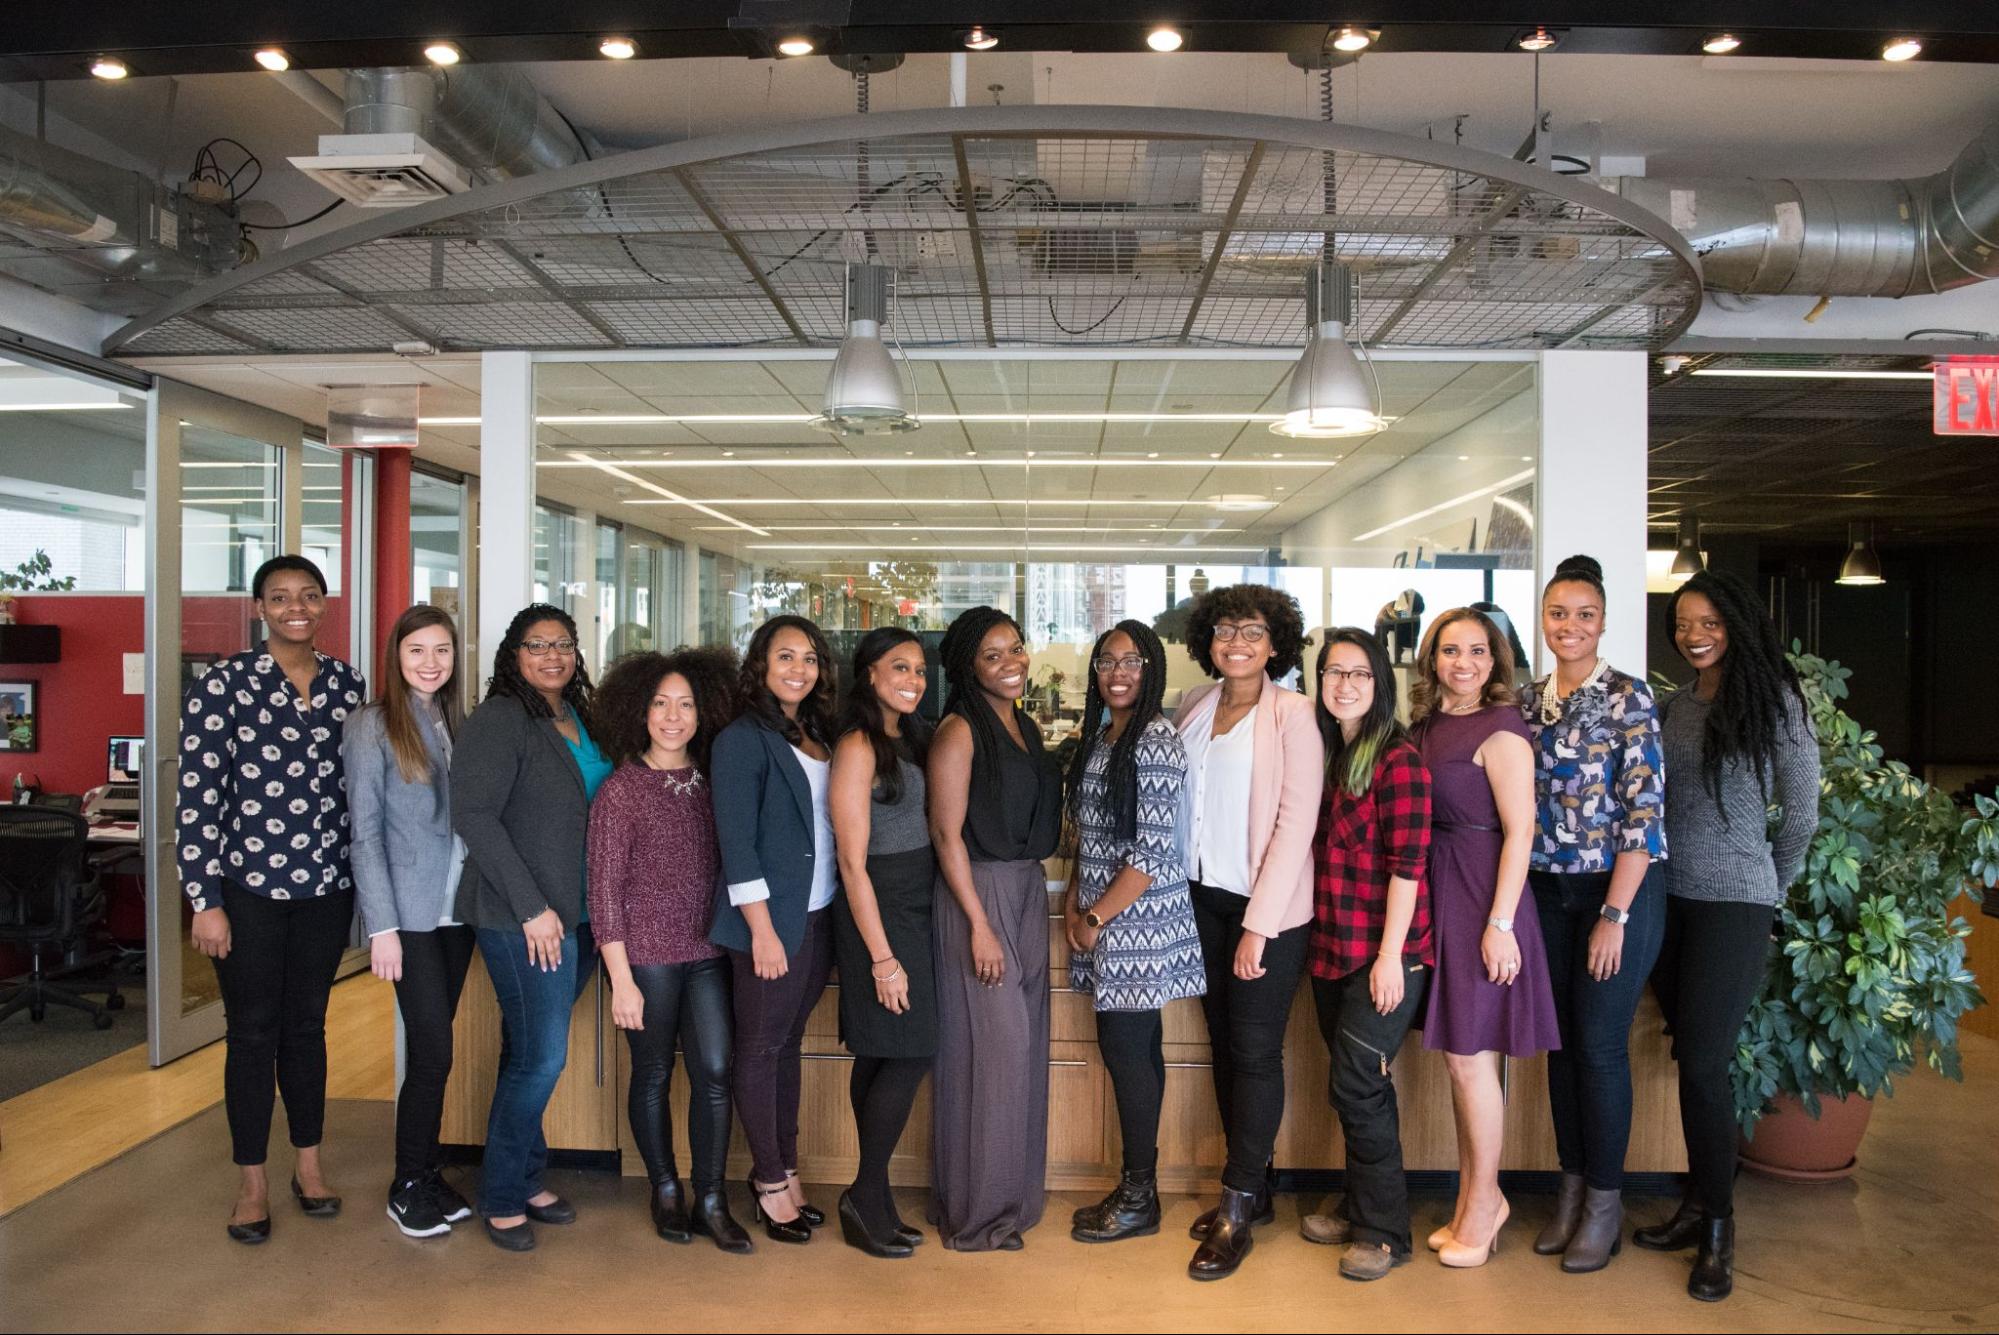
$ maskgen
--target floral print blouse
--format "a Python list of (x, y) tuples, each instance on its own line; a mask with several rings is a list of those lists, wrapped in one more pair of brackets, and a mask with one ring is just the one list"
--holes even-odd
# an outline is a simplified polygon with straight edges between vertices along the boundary
[(1663, 817), (1663, 765), (1658, 714), (1653, 696), (1643, 682), (1611, 668), (1564, 700), (1556, 723), (1542, 722), (1542, 701), (1554, 689), (1551, 675), (1524, 689), (1521, 705), (1536, 748), (1538, 828), (1529, 864), (1536, 871), (1560, 873), (1607, 873), (1620, 853), (1644, 851), (1656, 862), (1667, 855)]

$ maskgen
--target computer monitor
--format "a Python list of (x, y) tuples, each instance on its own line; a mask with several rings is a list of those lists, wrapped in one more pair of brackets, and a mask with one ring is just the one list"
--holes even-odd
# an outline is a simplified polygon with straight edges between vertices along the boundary
[(108, 781), (115, 784), (119, 783), (134, 784), (140, 781), (144, 743), (144, 738), (139, 736), (113, 736), (108, 741)]

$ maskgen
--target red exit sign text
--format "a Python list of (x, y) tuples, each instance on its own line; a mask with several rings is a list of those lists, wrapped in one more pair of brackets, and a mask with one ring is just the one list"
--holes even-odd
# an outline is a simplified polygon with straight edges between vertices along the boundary
[(1999, 357), (1959, 357), (1934, 364), (1933, 432), (1939, 435), (1982, 435), (1999, 436)]

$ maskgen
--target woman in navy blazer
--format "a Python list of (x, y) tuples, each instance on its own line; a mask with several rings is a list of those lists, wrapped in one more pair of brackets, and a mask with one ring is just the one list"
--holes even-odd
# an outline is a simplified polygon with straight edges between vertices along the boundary
[(796, 1172), (803, 1030), (828, 981), (833, 962), (831, 905), (839, 891), (835, 845), (827, 800), (835, 691), (830, 650), (820, 628), (805, 618), (781, 615), (766, 622), (751, 636), (740, 679), (741, 715), (716, 737), (711, 765), (723, 877), (710, 938), (730, 952), (734, 983), (736, 1107), (752, 1152), (752, 1193), (767, 1235), (775, 1241), (805, 1243), (825, 1215), (806, 1203)]

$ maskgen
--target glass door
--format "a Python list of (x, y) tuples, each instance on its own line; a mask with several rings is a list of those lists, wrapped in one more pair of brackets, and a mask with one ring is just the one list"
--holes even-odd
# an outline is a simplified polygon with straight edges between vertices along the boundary
[(303, 444), (299, 420), (162, 379), (151, 395), (146, 483), (149, 532), (145, 622), (148, 670), (146, 733), (149, 783), (143, 787), (147, 868), (149, 1049), (153, 1065), (163, 1064), (223, 1036), (224, 1022), (213, 964), (191, 947), (189, 904), (180, 888), (175, 801), (181, 786), (179, 724), (185, 692), (216, 663), (261, 641), (249, 585), (257, 566), (279, 551), (299, 550), (304, 496)]

